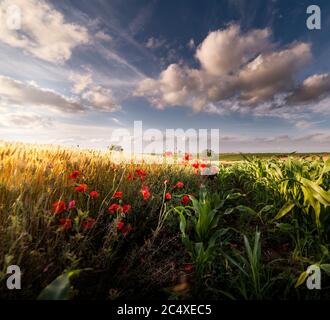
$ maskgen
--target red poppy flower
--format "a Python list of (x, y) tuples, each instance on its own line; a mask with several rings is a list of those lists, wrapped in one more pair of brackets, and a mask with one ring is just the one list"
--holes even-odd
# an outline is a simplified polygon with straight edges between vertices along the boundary
[(181, 200), (184, 205), (187, 205), (188, 204), (190, 200), (189, 196), (186, 195), (182, 197), (182, 200)]
[(90, 197), (93, 198), (98, 198), (99, 197), (99, 193), (97, 191), (94, 191), (90, 192)]
[(142, 181), (144, 180), (147, 175), (147, 174), (144, 170), (140, 169), (136, 169), (136, 171), (135, 171), (138, 176), (139, 176)]
[(130, 172), (127, 177), (127, 180), (130, 181), (134, 180), (134, 174), (131, 172)]
[(206, 168), (206, 164), (205, 163), (201, 163), (200, 166), (200, 168), (205, 169)]
[(66, 210), (66, 205), (64, 201), (58, 201), (53, 204), (53, 209), (55, 214), (59, 214)]
[(123, 220), (119, 220), (117, 223), (117, 230), (119, 231), (123, 229), (124, 227), (124, 221)]
[(144, 200), (148, 200), (150, 198), (151, 194), (148, 187), (146, 186), (144, 186), (141, 190), (142, 195), (144, 199)]
[(194, 172), (195, 174), (199, 174), (199, 169), (195, 169)]
[(84, 229), (91, 229), (95, 223), (96, 220), (92, 217), (88, 217), (87, 219), (82, 222), (82, 225)]
[(118, 204), (114, 203), (113, 205), (112, 203), (108, 210), (110, 214), (114, 214), (120, 210), (121, 208), (122, 207)]
[(167, 200), (170, 200), (172, 197), (170, 193), (166, 193), (165, 196), (166, 201)]
[(122, 211), (125, 215), (131, 208), (131, 205), (127, 204), (125, 205), (123, 205), (122, 210)]
[(79, 177), (80, 173), (80, 172), (76, 170), (72, 172), (69, 176), (70, 179), (77, 179)]
[(76, 191), (81, 192), (86, 192), (88, 189), (88, 185), (86, 184), (81, 184), (75, 187), (75, 189)]
[(196, 169), (200, 168), (199, 167), (199, 163), (200, 162), (196, 161), (192, 164), (192, 168), (193, 167)]
[(64, 230), (70, 230), (72, 227), (72, 219), (70, 218), (62, 218), (58, 221), (60, 221), (60, 223)]
[(184, 183), (180, 181), (178, 182), (177, 183), (174, 187), (181, 188), (185, 187), (184, 186)]
[(191, 160), (191, 155), (189, 153), (185, 153), (184, 158), (185, 161), (187, 161)]
[(68, 209), (74, 209), (76, 204), (75, 200), (71, 200), (73, 201), (70, 201), (68, 205)]
[(184, 263), (184, 271), (188, 272), (192, 271), (193, 267), (194, 266), (190, 263), (186, 263), (185, 265)]
[(113, 198), (122, 198), (123, 192), (120, 192), (118, 191), (114, 193)]

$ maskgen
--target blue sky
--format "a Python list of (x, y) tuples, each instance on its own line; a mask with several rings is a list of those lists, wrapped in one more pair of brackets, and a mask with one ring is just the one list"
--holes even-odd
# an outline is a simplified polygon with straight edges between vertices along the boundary
[[(76, 145), (103, 148), (109, 145), (112, 131), (117, 128), (131, 129), (135, 120), (142, 120), (144, 128), (156, 128), (162, 130), (170, 128), (219, 128), (222, 136), (221, 151), (230, 152), (279, 151), (330, 151), (330, 74), (330, 39), (330, 1), (312, 1), (256, 0), (190, 1), (94, 0), (49, 1), (39, 0), (1, 0), (0, 8), (0, 139), (30, 142)], [(306, 9), (311, 4), (317, 4), (321, 9), (321, 30), (308, 30), (306, 26)], [(20, 28), (13, 28), (10, 23), (15, 17), (15, 12), (20, 14)]]

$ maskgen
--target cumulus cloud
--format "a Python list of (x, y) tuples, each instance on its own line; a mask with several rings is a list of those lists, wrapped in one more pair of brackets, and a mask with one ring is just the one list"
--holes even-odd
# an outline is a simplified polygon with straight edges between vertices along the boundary
[(294, 77), (297, 71), (309, 61), (311, 57), (311, 50), (309, 44), (301, 43), (293, 45), (287, 49), (269, 53), (261, 54), (251, 62), (244, 67), (239, 73), (239, 85), (241, 88), (241, 99), (250, 103), (256, 103), (270, 99), (277, 93), (285, 92), (290, 90), (294, 84)]
[(0, 23), (0, 41), (10, 46), (21, 49), (36, 57), (50, 62), (63, 63), (71, 57), (73, 49), (80, 45), (88, 43), (89, 39), (88, 30), (84, 27), (74, 23), (70, 23), (66, 22), (64, 16), (52, 6), (48, 3), (42, 0), (3, 0), (0, 4), (0, 12), (4, 18), (7, 9), (11, 6), (16, 5), (19, 9), (21, 13), (21, 28), (17, 30), (10, 28), (4, 23)]
[(28, 83), (12, 79), (4, 76), (0, 76), (0, 99), (2, 103), (29, 107), (30, 106), (50, 107), (61, 111), (68, 112), (72, 112), (83, 111), (83, 108), (79, 101), (73, 99), (62, 95), (54, 91), (47, 89), (42, 88), (31, 82)]
[(116, 102), (114, 98), (111, 90), (98, 85), (92, 85), (87, 91), (83, 93), (82, 98), (86, 100), (90, 106), (91, 106), (95, 109), (102, 111), (112, 112), (120, 110), (120, 107)]
[(329, 75), (316, 75), (305, 80), (302, 84), (297, 86), (297, 74), (312, 58), (311, 47), (309, 43), (295, 42), (285, 47), (280, 47), (271, 42), (271, 33), (269, 29), (256, 29), (243, 33), (238, 25), (229, 25), (226, 29), (210, 32), (196, 50), (195, 56), (200, 65), (196, 69), (180, 63), (170, 65), (160, 73), (158, 79), (146, 78), (139, 83), (133, 95), (147, 98), (151, 104), (160, 109), (170, 106), (190, 106), (195, 111), (202, 111), (219, 114), (227, 112), (252, 112), (259, 115), (271, 114), (282, 117), (291, 117), (294, 108), (288, 109), (288, 102), (314, 101), (316, 99), (321, 99), (329, 90)]
[(330, 78), (329, 74), (321, 74), (319, 75), (315, 75), (311, 76), (304, 80), (302, 84), (299, 86), (289, 95), (288, 100), (289, 103), (302, 103), (304, 104), (319, 100), (330, 94)]
[(257, 53), (262, 51), (269, 47), (270, 43), (269, 39), (270, 35), (270, 31), (267, 29), (259, 29), (253, 30), (245, 34), (241, 34), (239, 25), (230, 25), (227, 29), (210, 32), (204, 40), (198, 47), (196, 52), (196, 56), (202, 66), (209, 74), (218, 76), (225, 75), (231, 72), (237, 71), (242, 65), (254, 57)]

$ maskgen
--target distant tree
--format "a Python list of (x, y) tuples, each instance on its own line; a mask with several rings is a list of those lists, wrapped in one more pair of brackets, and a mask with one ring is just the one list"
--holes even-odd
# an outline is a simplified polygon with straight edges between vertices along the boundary
[(122, 152), (124, 151), (123, 147), (119, 145), (112, 145), (108, 147), (109, 151), (113, 151)]
[(206, 155), (207, 157), (211, 157), (215, 154), (213, 150), (209, 149), (205, 149), (205, 150), (201, 152), (201, 155)]

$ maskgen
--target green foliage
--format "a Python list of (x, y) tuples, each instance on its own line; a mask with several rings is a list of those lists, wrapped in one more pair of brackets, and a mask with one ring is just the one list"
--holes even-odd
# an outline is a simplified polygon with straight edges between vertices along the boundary
[(37, 299), (40, 300), (68, 300), (73, 297), (73, 292), (70, 281), (73, 277), (78, 275), (82, 271), (80, 270), (72, 270), (74, 271), (70, 271), (66, 272), (59, 276), (46, 287), (42, 290)]
[(225, 257), (238, 269), (239, 273), (238, 287), (241, 294), (245, 299), (259, 299), (263, 298), (264, 291), (266, 290), (269, 283), (263, 284), (262, 283), (263, 278), (265, 274), (261, 259), (261, 247), (260, 232), (256, 231), (254, 236), (253, 247), (245, 235), (243, 236), (244, 240), (244, 253), (241, 253), (237, 250), (235, 250), (236, 259), (226, 254)]
[[(241, 161), (234, 164), (223, 163), (216, 178), (196, 175), (192, 166), (141, 163), (135, 164), (114, 157), (123, 157), (122, 153), (76, 149), (0, 143), (0, 284), (4, 284), (8, 264), (18, 264), (24, 272), (24, 285), (21, 290), (7, 290), (0, 285), (0, 296), (7, 298), (46, 299), (70, 299), (75, 292), (77, 298), (164, 298), (163, 288), (176, 288), (175, 297), (183, 298), (301, 299), (329, 297), (330, 225), (330, 161), (317, 157), (301, 158), (298, 154), (286, 155), (269, 155), (266, 160), (263, 155), (239, 155)], [(304, 289), (305, 275), (299, 276), (309, 265), (318, 264), (322, 271), (322, 294)], [(115, 191), (123, 191), (123, 197), (116, 200), (119, 205), (129, 204), (132, 208), (125, 214), (110, 215), (108, 209)], [(86, 194), (75, 191), (76, 182), (67, 177), (74, 170), (82, 171), (78, 183), (86, 183), (90, 188)], [(70, 200), (75, 200), (75, 209), (66, 210), (60, 214), (55, 214), (51, 205), (62, 199), (68, 207)], [(55, 278), (65, 270), (81, 270), (93, 267), (94, 273), (83, 273), (71, 284), (72, 277), (77, 273), (65, 273)], [(128, 174), (139, 168), (148, 174), (142, 179), (128, 179)], [(127, 234), (118, 231), (118, 218), (132, 227)], [(72, 219), (72, 228), (64, 229), (60, 224), (60, 218)], [(141, 189), (145, 184), (151, 191), (150, 199), (143, 200)], [(84, 229), (81, 224), (89, 218), (95, 219), (92, 228)], [(93, 188), (101, 195), (97, 199), (87, 195)], [(182, 196), (189, 194), (190, 201), (184, 205)], [(174, 187), (178, 181), (183, 181), (183, 187)]]
[(219, 215), (218, 210), (223, 207), (225, 201), (222, 201), (218, 195), (208, 196), (207, 190), (202, 190), (199, 199), (190, 196), (192, 203), (192, 207), (177, 207), (173, 209), (178, 213), (180, 220), (180, 229), (183, 243), (187, 249), (195, 265), (197, 277), (201, 278), (208, 264), (213, 260), (216, 247), (217, 240), (227, 232), (228, 229), (218, 228)]

